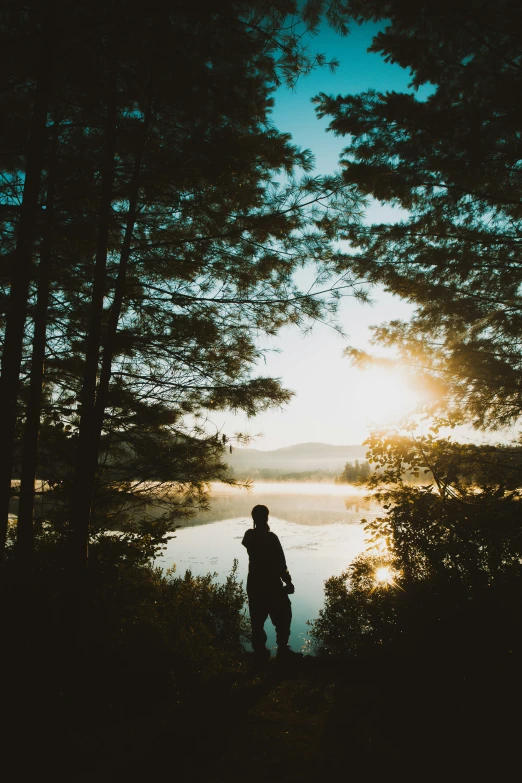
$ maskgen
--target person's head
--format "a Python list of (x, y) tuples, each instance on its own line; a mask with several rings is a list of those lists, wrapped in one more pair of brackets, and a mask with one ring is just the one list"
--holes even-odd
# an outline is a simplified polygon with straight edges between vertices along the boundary
[(252, 510), (251, 514), (253, 519), (255, 529), (264, 530), (269, 530), (268, 521), (269, 513), (269, 509), (264, 505), (259, 504), (255, 506)]

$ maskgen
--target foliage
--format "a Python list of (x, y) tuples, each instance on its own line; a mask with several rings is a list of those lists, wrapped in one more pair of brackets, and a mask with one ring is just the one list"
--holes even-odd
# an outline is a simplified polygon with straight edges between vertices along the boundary
[[(432, 398), (437, 424), (427, 437), (376, 432), (369, 438), (369, 460), (375, 470), (367, 483), (386, 513), (366, 526), (373, 551), (358, 559), (341, 577), (328, 581), (326, 607), (313, 627), (316, 640), (327, 650), (346, 653), (381, 648), (458, 656), (508, 653), (520, 645), (520, 615), (522, 535), (520, 524), (520, 448), (459, 444), (440, 436), (439, 426), (470, 422), (477, 428), (494, 430), (519, 421), (522, 411), (520, 387), (522, 314), (520, 294), (521, 188), (520, 106), (512, 101), (521, 86), (520, 4), (507, 0), (491, 6), (474, 0), (412, 3), (352, 0), (348, 7), (357, 21), (379, 21), (383, 25), (370, 50), (411, 71), (411, 91), (402, 93), (368, 91), (358, 95), (317, 97), (318, 115), (331, 117), (330, 130), (348, 139), (342, 158), (345, 183), (396, 211), (388, 223), (351, 226), (344, 236), (353, 245), (348, 268), (415, 305), (411, 321), (387, 323), (374, 328), (374, 342), (398, 350), (399, 359)], [(363, 364), (372, 358), (352, 348), (352, 360)], [(376, 581), (376, 567), (391, 569), (386, 580)]]
[[(198, 679), (241, 668), (248, 626), (244, 609), (246, 595), (237, 576), (237, 560), (223, 583), (217, 582), (215, 573), (195, 577), (190, 571), (178, 576), (173, 568), (165, 573), (150, 562), (165, 537), (165, 530), (149, 528), (148, 536), (142, 529), (139, 534), (104, 533), (97, 536), (91, 545), (90, 563), (85, 617), (80, 629), (83, 653), (90, 661), (91, 677), (116, 678), (118, 682), (131, 682), (132, 678), (159, 677), (182, 690)], [(23, 656), (28, 623), (31, 638), (35, 640), (31, 654), (39, 656), (39, 672), (45, 665), (53, 672), (62, 660), (63, 628), (62, 608), (65, 597), (67, 548), (63, 539), (57, 536), (55, 526), (46, 525), (36, 538), (34, 568), (30, 582), (21, 589), (17, 585), (16, 563), (9, 549), (5, 567), (6, 609), (5, 622), (14, 644), (12, 652)], [(75, 675), (81, 680), (85, 672), (78, 671)], [(20, 616), (26, 617), (20, 629)]]
[(389, 643), (393, 636), (396, 613), (395, 604), (399, 597), (396, 593), (375, 589), (374, 578), (374, 571), (380, 561), (367, 556), (359, 556), (347, 569), (337, 576), (333, 576), (326, 580), (324, 594), (324, 608), (320, 610), (318, 618), (308, 623), (311, 627), (309, 633), (313, 645), (319, 653), (340, 656), (348, 656), (374, 652), (384, 643)]
[[(269, 123), (276, 84), (294, 84), (299, 75), (329, 64), (308, 42), (322, 17), (337, 30), (345, 31), (343, 5), (334, 0), (297, 6), (294, 2), (242, 3), (228, 0), (208, 15), (184, 0), (176, 5), (160, 0), (134, 14), (116, 2), (67, 4), (60, 1), (10, 6), (0, 23), (13, 56), (2, 100), (7, 120), (2, 128), (1, 247), (7, 270), (0, 293), (1, 341), (12, 313), (24, 313), (19, 368), (4, 366), (6, 377), (21, 377), (15, 407), (17, 442), (14, 465), (8, 464), (7, 487), (38, 444), (21, 446), (21, 431), (32, 413), (41, 424), (36, 476), (45, 482), (47, 511), (79, 528), (80, 551), (85, 552), (84, 530), (120, 513), (122, 522), (160, 497), (171, 524), (192, 506), (204, 503), (209, 480), (228, 480), (221, 455), (228, 438), (215, 430), (214, 412), (227, 409), (253, 414), (286, 403), (292, 394), (277, 380), (257, 374), (264, 335), (274, 335), (285, 323), (305, 327), (315, 320), (331, 319), (342, 293), (366, 296), (350, 272), (334, 278), (340, 255), (336, 242), (340, 227), (360, 218), (362, 203), (354, 189), (346, 188), (338, 176), (313, 177), (313, 154), (292, 144), (290, 136)], [(27, 161), (33, 132), (30, 120), (40, 88), (40, 69), (32, 51), (40, 46), (52, 72), (39, 139), (43, 152), (32, 234), (19, 237)], [(26, 293), (15, 307), (12, 283), (21, 246), (29, 250)], [(293, 274), (309, 262), (316, 266), (316, 284), (301, 290)], [(50, 259), (46, 317), (37, 324), (45, 258)], [(35, 361), (32, 351), (39, 329), (46, 353)], [(44, 397), (30, 393), (29, 380), (44, 366), (43, 377), (32, 384)]]
[(521, 4), (508, 0), (489, 5), (472, 0), (410, 3), (354, 0), (348, 5), (357, 20), (381, 20), (384, 28), (375, 36), (370, 50), (410, 71), (412, 91), (403, 93), (370, 91), (351, 96), (318, 96), (318, 115), (331, 117), (330, 130), (348, 140), (342, 156), (345, 182), (372, 198), (396, 208), (396, 218), (386, 223), (352, 226), (345, 235), (355, 250), (349, 261), (351, 270), (414, 304), (416, 310), (409, 323), (394, 321), (374, 329), (377, 343), (398, 347), (403, 363), (412, 366), (443, 407), (460, 420), (495, 429), (517, 420), (522, 410), (520, 378), (522, 359), (520, 336), (522, 323), (520, 244), (522, 239), (521, 212), (521, 107), (513, 98), (521, 89)]
[[(508, 654), (521, 644), (522, 534), (520, 518), (522, 454), (519, 450), (458, 444), (448, 438), (404, 436), (397, 433), (374, 433), (369, 440), (369, 461), (382, 470), (374, 472), (367, 483), (386, 514), (365, 524), (370, 549), (342, 574), (327, 581), (325, 606), (312, 628), (312, 637), (322, 650), (345, 655), (384, 649), (412, 655), (422, 650), (423, 654), (464, 657), (468, 655)], [(411, 485), (408, 475), (430, 474), (431, 483)], [(379, 569), (384, 569), (385, 578), (378, 581)]]
[(244, 654), (244, 643), (247, 638), (247, 623), (243, 609), (246, 596), (241, 583), (237, 579), (237, 560), (224, 584), (216, 583), (216, 574), (194, 576), (189, 570), (182, 576), (176, 576), (173, 571), (165, 575), (157, 568), (143, 565), (139, 567), (124, 561), (114, 568), (115, 554), (108, 548), (103, 562), (108, 571), (97, 570), (93, 579), (93, 601), (90, 619), (90, 643), (95, 653), (108, 660), (116, 660), (129, 671), (157, 671), (172, 678), (182, 686), (184, 678), (208, 677), (224, 670), (239, 667)]

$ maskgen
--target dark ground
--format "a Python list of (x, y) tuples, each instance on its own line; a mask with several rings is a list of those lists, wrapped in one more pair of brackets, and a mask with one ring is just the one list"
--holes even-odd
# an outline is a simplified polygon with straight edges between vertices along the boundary
[(272, 781), (308, 782), (358, 777), (367, 780), (482, 780), (503, 781), (519, 775), (521, 676), (516, 662), (464, 665), (449, 668), (434, 661), (365, 660), (337, 665), (306, 657), (298, 667), (284, 669), (273, 659), (263, 671), (221, 676), (180, 696), (167, 683), (141, 678), (141, 689), (128, 680), (86, 681), (83, 694), (76, 684), (73, 698), (55, 689), (51, 680), (15, 698), (10, 710), (11, 720), (5, 736), (4, 766), (13, 769), (6, 781), (50, 780), (71, 783), (165, 780), (222, 783)]

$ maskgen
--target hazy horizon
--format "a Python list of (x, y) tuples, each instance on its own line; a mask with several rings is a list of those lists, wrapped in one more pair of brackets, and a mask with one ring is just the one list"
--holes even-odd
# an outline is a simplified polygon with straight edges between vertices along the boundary
[(305, 440), (294, 443), (289, 443), (285, 445), (267, 449), (259, 448), (255, 445), (242, 445), (234, 446), (233, 448), (238, 451), (251, 450), (267, 452), (270, 451), (280, 451), (297, 447), (312, 446), (325, 446), (339, 449), (346, 448), (363, 447), (363, 443), (336, 444), (323, 441), (316, 441)]

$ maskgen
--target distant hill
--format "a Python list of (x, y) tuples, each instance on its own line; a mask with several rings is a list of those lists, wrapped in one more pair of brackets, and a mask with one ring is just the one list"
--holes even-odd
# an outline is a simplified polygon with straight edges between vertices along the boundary
[(238, 476), (259, 474), (259, 471), (280, 471), (284, 473), (316, 472), (323, 472), (335, 475), (341, 472), (347, 461), (364, 460), (367, 448), (360, 445), (335, 445), (309, 442), (267, 451), (255, 449), (241, 448), (234, 449), (232, 454), (226, 454), (226, 461)]

